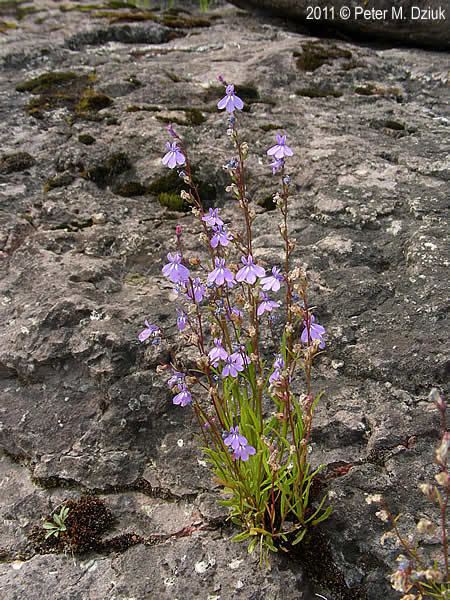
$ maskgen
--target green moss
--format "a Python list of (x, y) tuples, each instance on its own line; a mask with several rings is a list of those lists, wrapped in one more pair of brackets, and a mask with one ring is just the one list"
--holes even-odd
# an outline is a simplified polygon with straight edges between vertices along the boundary
[(33, 166), (36, 162), (34, 158), (29, 154), (25, 152), (19, 152), (15, 153), (0, 156), (0, 173), (8, 174), (14, 172), (23, 171)]
[(194, 108), (190, 108), (185, 110), (186, 119), (188, 124), (194, 126), (200, 125), (206, 121), (206, 118), (202, 112), (198, 109)]
[(184, 81), (183, 79), (174, 72), (166, 70), (167, 71), (164, 71), (165, 74), (172, 82), (177, 83)]
[(405, 124), (394, 120), (386, 120), (383, 124), (385, 128), (387, 128), (396, 131), (404, 131), (407, 129), (406, 128)]
[(137, 12), (127, 11), (120, 12), (109, 10), (100, 10), (92, 13), (92, 18), (104, 18), (108, 19), (111, 24), (118, 23), (134, 22), (153, 21), (159, 21), (158, 17), (155, 13), (147, 11), (141, 11)]
[(314, 86), (312, 85), (307, 87), (301, 88), (296, 91), (296, 94), (300, 96), (312, 98), (335, 97), (342, 97), (342, 92), (338, 91), (333, 88), (326, 86)]
[(92, 85), (96, 78), (95, 73), (79, 75), (73, 72), (49, 72), (35, 78), (21, 82), (15, 87), (18, 92), (28, 92), (36, 96), (26, 106), (26, 111), (31, 115), (37, 118), (43, 118), (45, 112), (62, 108), (66, 108), (78, 117), (92, 119), (98, 111), (112, 104), (111, 98), (93, 89)]
[(75, 108), (75, 112), (82, 115), (88, 113), (96, 112), (105, 108), (109, 107), (113, 102), (111, 98), (104, 94), (96, 91), (88, 87), (83, 93), (78, 103)]
[(54, 176), (54, 177), (50, 178), (45, 182), (44, 187), (44, 191), (45, 193), (53, 189), (62, 187), (66, 187), (72, 183), (75, 178), (72, 174), (68, 173), (62, 173), (64, 174)]
[[(174, 170), (170, 170), (169, 172), (165, 173), (151, 182), (148, 187), (148, 192), (160, 198), (161, 194), (175, 195), (179, 197), (181, 190), (186, 189), (186, 185), (183, 180)], [(197, 184), (199, 193), (205, 207), (208, 208), (212, 206), (217, 194), (215, 187), (207, 182), (201, 180), (198, 174), (198, 169), (194, 167), (192, 170), (193, 178)], [(176, 204), (178, 203), (172, 199)]]
[(40, 94), (52, 91), (56, 87), (65, 87), (68, 83), (72, 83), (80, 77), (80, 76), (73, 72), (49, 72), (41, 75), (41, 76), (24, 81), (20, 83), (16, 86), (16, 90), (20, 92), (29, 92), (33, 94)]
[(114, 192), (119, 195), (125, 197), (133, 197), (145, 195), (148, 191), (146, 187), (141, 183), (137, 181), (130, 181), (120, 185), (114, 189)]
[(138, 112), (142, 111), (151, 112), (157, 112), (161, 110), (162, 109), (158, 106), (154, 105), (131, 105), (125, 108), (126, 112)]
[(158, 199), (159, 203), (170, 210), (180, 212), (185, 212), (189, 211), (190, 207), (181, 197), (179, 194), (178, 194), (164, 192), (159, 194)]
[(297, 58), (296, 65), (299, 70), (309, 72), (314, 71), (325, 64), (329, 64), (335, 60), (343, 58), (348, 59), (352, 59), (352, 54), (349, 50), (343, 49), (331, 44), (324, 45), (318, 42), (306, 42), (302, 47), (302, 53), (295, 52), (293, 56)]
[(277, 124), (273, 123), (267, 123), (269, 124), (264, 124), (259, 126), (261, 130), (266, 132), (283, 129), (282, 125)]
[(9, 30), (18, 28), (16, 23), (0, 20), (0, 33), (4, 33), (8, 31)]
[(151, 182), (148, 188), (149, 192), (155, 195), (159, 195), (161, 193), (173, 193), (178, 194), (185, 186), (182, 180), (174, 170), (170, 170), (154, 180), (155, 181)]
[(128, 285), (139, 287), (142, 287), (147, 284), (148, 281), (147, 278), (142, 275), (138, 273), (129, 273), (125, 275), (124, 279), (124, 283)]
[[(235, 92), (244, 102), (246, 106), (247, 110), (250, 104), (260, 101), (260, 95), (258, 90), (253, 83), (246, 83), (248, 84), (236, 85), (235, 88)], [(203, 95), (203, 100), (206, 102), (216, 102), (224, 96), (224, 87), (221, 85), (215, 85), (208, 88)]]
[(101, 188), (105, 188), (111, 180), (118, 175), (130, 169), (131, 167), (131, 163), (127, 154), (123, 152), (117, 152), (108, 156), (105, 160), (98, 164), (81, 173), (81, 176), (96, 183)]
[(199, 109), (191, 108), (182, 109), (185, 114), (185, 119), (180, 119), (176, 117), (171, 117), (157, 116), (156, 118), (160, 121), (166, 123), (172, 123), (177, 124), (183, 126), (197, 126), (202, 124), (206, 121), (206, 117), (204, 115)]
[(359, 95), (371, 96), (376, 94), (376, 85), (370, 83), (362, 86), (357, 86), (355, 89), (355, 93)]
[(91, 135), (86, 133), (86, 134), (81, 133), (78, 137), (78, 141), (83, 144), (89, 146), (95, 143), (96, 139)]
[(158, 22), (168, 27), (174, 28), (187, 29), (199, 27), (209, 27), (211, 24), (210, 20), (206, 18), (200, 17), (182, 16), (165, 13), (162, 17), (158, 19)]
[(403, 98), (402, 96), (402, 92), (399, 88), (388, 86), (383, 86), (377, 85), (374, 83), (370, 82), (360, 86), (355, 87), (355, 93), (359, 95), (371, 96), (375, 95), (380, 96), (394, 97), (398, 102), (401, 102)]
[(276, 209), (276, 204), (273, 198), (273, 195), (269, 195), (257, 200), (257, 204), (263, 208), (267, 211), (272, 211)]

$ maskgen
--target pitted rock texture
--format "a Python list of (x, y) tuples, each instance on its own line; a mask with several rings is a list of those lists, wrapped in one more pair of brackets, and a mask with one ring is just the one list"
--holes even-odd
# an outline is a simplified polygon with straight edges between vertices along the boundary
[[(447, 230), (449, 183), (448, 61), (445, 55), (421, 50), (379, 49), (297, 34), (218, 2), (208, 16), (209, 27), (171, 27), (160, 22), (127, 21), (128, 39), (99, 33), (119, 25), (82, 2), (62, 11), (59, 2), (40, 1), (20, 19), (13, 9), (0, 18), (15, 25), (2, 34), (0, 96), (0, 213), (1, 291), (0, 367), (2, 475), (1, 598), (201, 598), (310, 598), (303, 571), (315, 578), (315, 590), (334, 600), (398, 598), (386, 581), (398, 550), (378, 541), (385, 529), (365, 500), (368, 493), (383, 492), (389, 504), (412, 521), (425, 504), (416, 485), (433, 477), (433, 447), (437, 439), (437, 419), (426, 398), (432, 385), (443, 389), (448, 379)], [(305, 558), (274, 556), (272, 573), (260, 571), (242, 548), (229, 541), (233, 532), (225, 523), (226, 513), (198, 448), (192, 414), (175, 406), (156, 366), (169, 361), (178, 347), (170, 287), (161, 276), (162, 259), (174, 246), (174, 225), (184, 226), (187, 252), (197, 253), (199, 228), (192, 216), (170, 203), (177, 186), (160, 164), (169, 120), (186, 139), (208, 201), (222, 207), (226, 221), (236, 223), (239, 212), (224, 188), (228, 183), (222, 167), (232, 156), (226, 132), (226, 118), (214, 108), (223, 91), (215, 79), (219, 72), (240, 89), (250, 109), (239, 116), (250, 147), (249, 190), (257, 208), (255, 255), (266, 267), (279, 262), (282, 251), (275, 227), (277, 217), (269, 200), (276, 189), (265, 154), (277, 131), (286, 131), (295, 155), (289, 166), (295, 192), (291, 204), (291, 228), (299, 246), (294, 260), (309, 272), (311, 302), (329, 333), (328, 349), (315, 370), (315, 388), (327, 391), (317, 411), (312, 461), (325, 464), (335, 514), (320, 528), (330, 555)], [(38, 555), (28, 535), (62, 501), (89, 493), (100, 494), (117, 518), (114, 534), (165, 535), (161, 543), (78, 557)], [(114, 99), (103, 108), (78, 112), (73, 101), (57, 104), (16, 87), (44, 74), (74, 72), (89, 89)], [(136, 338), (145, 317), (161, 326), (168, 334), (161, 346), (140, 345)], [(140, 193), (119, 195), (123, 185)], [(28, 110), (34, 98), (39, 113)]]

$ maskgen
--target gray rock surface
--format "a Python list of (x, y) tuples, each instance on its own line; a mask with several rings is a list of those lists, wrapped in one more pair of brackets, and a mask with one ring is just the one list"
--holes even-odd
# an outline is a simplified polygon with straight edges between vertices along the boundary
[(249, 10), (269, 11), (272, 15), (299, 21), (311, 28), (321, 28), (364, 39), (380, 40), (408, 45), (430, 47), (436, 49), (450, 49), (450, 16), (448, 3), (437, 0), (430, 0), (425, 3), (419, 3), (415, 0), (376, 0), (371, 3), (349, 0), (231, 0), (236, 6)]
[[(12, 26), (3, 35), (0, 50), (0, 165), (0, 314), (0, 442), (3, 453), (0, 490), (1, 534), (0, 596), (6, 600), (29, 598), (111, 599), (140, 598), (310, 598), (305, 579), (314, 578), (315, 590), (334, 600), (397, 598), (386, 582), (397, 550), (378, 541), (385, 528), (365, 501), (366, 494), (382, 491), (392, 507), (411, 521), (424, 504), (415, 484), (433, 477), (432, 453), (438, 422), (426, 399), (431, 386), (444, 387), (448, 378), (447, 231), (449, 180), (448, 62), (445, 55), (421, 50), (377, 49), (296, 34), (222, 4), (210, 12), (210, 27), (172, 27), (132, 21), (126, 26), (137, 35), (132, 43), (108, 34), (95, 44), (74, 44), (119, 25), (93, 11), (61, 11), (59, 4), (43, 0), (19, 20), (13, 10), (0, 17)], [(266, 201), (274, 186), (264, 153), (277, 130), (285, 130), (295, 153), (291, 175), (297, 189), (291, 205), (291, 224), (299, 245), (295, 260), (309, 271), (312, 301), (329, 333), (328, 349), (316, 368), (315, 387), (327, 391), (317, 413), (312, 460), (326, 463), (335, 515), (320, 529), (324, 542), (290, 557), (274, 557), (272, 572), (261, 571), (234, 542), (216, 491), (198, 449), (191, 414), (171, 405), (170, 395), (156, 369), (176, 348), (170, 292), (160, 273), (163, 256), (174, 246), (174, 225), (179, 221), (190, 235), (187, 250), (198, 250), (198, 227), (187, 213), (171, 211), (159, 203), (166, 120), (186, 123), (200, 112), (199, 123), (177, 126), (190, 144), (201, 181), (212, 182), (208, 197), (223, 207), (227, 221), (235, 219), (236, 211), (224, 189), (222, 165), (231, 157), (224, 116), (216, 112), (218, 72), (245, 91), (249, 110), (241, 118), (250, 146), (250, 191), (258, 207), (256, 256), (268, 265), (279, 259), (279, 242), (273, 232), (274, 215)], [(98, 493), (117, 519), (111, 535), (140, 535), (146, 543), (76, 557), (38, 553), (29, 535), (58, 504), (87, 493)], [(145, 317), (167, 329), (170, 340), (157, 347), (140, 345), (135, 338)], [(47, 73), (75, 73), (69, 84), (59, 75), (51, 85), (22, 92), (20, 84)], [(105, 108), (82, 102), (96, 94), (107, 94), (112, 101)], [(139, 41), (142, 29), (159, 33), (167, 28), (170, 35)], [(138, 184), (141, 195), (118, 195), (125, 184)]]

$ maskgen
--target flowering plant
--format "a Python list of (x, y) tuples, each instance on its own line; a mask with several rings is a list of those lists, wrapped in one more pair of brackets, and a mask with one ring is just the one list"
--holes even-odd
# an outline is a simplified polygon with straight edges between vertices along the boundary
[[(273, 265), (269, 270), (258, 261), (253, 239), (253, 224), (256, 214), (247, 195), (246, 178), (247, 143), (241, 139), (237, 124), (237, 113), (245, 106), (233, 87), (219, 77), (225, 88), (225, 95), (216, 105), (228, 115), (228, 134), (236, 154), (225, 166), (232, 180), (228, 188), (240, 209), (241, 223), (231, 230), (223, 219), (219, 208), (204, 208), (195, 183), (186, 145), (171, 125), (167, 129), (172, 139), (162, 160), (166, 167), (178, 170), (188, 188), (180, 194), (189, 203), (200, 225), (206, 252), (204, 256), (186, 256), (183, 246), (183, 231), (179, 225), (176, 229), (176, 249), (168, 254), (162, 273), (175, 287), (177, 303), (177, 327), (185, 345), (193, 350), (193, 368), (178, 364), (164, 365), (159, 371), (169, 371), (168, 385), (174, 392), (173, 403), (183, 407), (191, 406), (199, 425), (205, 453), (218, 482), (223, 488), (232, 521), (243, 529), (233, 539), (249, 541), (249, 553), (259, 546), (262, 556), (287, 545), (300, 543), (308, 528), (326, 519), (332, 510), (325, 506), (325, 497), (315, 504), (311, 501), (313, 480), (321, 469), (312, 469), (308, 459), (314, 409), (321, 396), (312, 390), (312, 362), (325, 346), (326, 333), (313, 314), (307, 298), (308, 282), (301, 268), (291, 268), (291, 256), (296, 245), (288, 231), (288, 209), (291, 190), (285, 161), (294, 155), (285, 135), (277, 135), (276, 144), (267, 150), (273, 174), (280, 176), (280, 187), (274, 198), (280, 214), (279, 229), (284, 248), (281, 266)], [(145, 321), (146, 328), (138, 335), (141, 342), (151, 338), (156, 344), (161, 336), (160, 328)], [(303, 370), (304, 393), (299, 395), (293, 392), (294, 377)]]

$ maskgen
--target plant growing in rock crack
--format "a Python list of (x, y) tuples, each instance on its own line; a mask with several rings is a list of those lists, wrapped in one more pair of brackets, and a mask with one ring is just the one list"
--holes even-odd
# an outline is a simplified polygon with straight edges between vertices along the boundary
[(45, 539), (47, 539), (53, 536), (55, 537), (59, 537), (59, 534), (64, 532), (67, 530), (66, 525), (66, 520), (68, 516), (70, 508), (62, 506), (58, 514), (55, 512), (52, 516), (52, 521), (45, 521), (42, 528), (46, 530)]
[(435, 459), (439, 472), (435, 475), (436, 485), (423, 483), (418, 487), (437, 510), (436, 517), (422, 516), (418, 521), (416, 527), (418, 535), (439, 539), (442, 552), (440, 557), (427, 557), (425, 550), (416, 539), (415, 535), (402, 532), (399, 527), (400, 515), (393, 516), (380, 494), (376, 494), (365, 499), (369, 503), (379, 503), (382, 509), (375, 514), (383, 521), (391, 524), (392, 530), (383, 537), (389, 536), (397, 540), (403, 551), (397, 558), (398, 565), (396, 570), (391, 576), (391, 582), (393, 589), (404, 594), (400, 600), (421, 600), (427, 598), (433, 598), (439, 600), (450, 600), (450, 590), (449, 553), (447, 523), (447, 511), (450, 495), (450, 477), (448, 469), (448, 457), (450, 442), (450, 434), (447, 430), (446, 419), (446, 403), (437, 390), (433, 389), (430, 394), (430, 400), (434, 402), (440, 414), (441, 420), (441, 439), (435, 453)]
[[(243, 529), (233, 539), (247, 541), (249, 553), (258, 547), (263, 558), (270, 552), (301, 542), (308, 528), (325, 520), (331, 512), (324, 497), (314, 507), (311, 501), (311, 487), (320, 468), (313, 470), (308, 459), (314, 410), (322, 394), (315, 394), (312, 385), (313, 361), (325, 346), (326, 333), (309, 306), (307, 277), (300, 268), (290, 268), (295, 242), (290, 236), (288, 213), (291, 188), (285, 162), (294, 155), (284, 135), (276, 135), (276, 144), (267, 150), (273, 174), (279, 177), (279, 189), (274, 198), (280, 216), (278, 228), (283, 242), (282, 264), (270, 266), (268, 272), (258, 261), (253, 236), (253, 225), (256, 215), (248, 198), (246, 183), (246, 165), (248, 146), (239, 133), (237, 113), (245, 106), (232, 87), (219, 77), (225, 88), (225, 95), (216, 106), (228, 114), (228, 133), (235, 154), (225, 167), (231, 177), (230, 192), (240, 210), (241, 223), (232, 229), (225, 224), (218, 208), (204, 209), (194, 180), (187, 148), (172, 126), (167, 127), (171, 138), (162, 162), (170, 169), (177, 169), (189, 189), (180, 193), (198, 220), (206, 252), (204, 256), (189, 256), (185, 253), (182, 227), (176, 227), (176, 248), (167, 255), (168, 262), (162, 269), (163, 275), (174, 285), (177, 301), (177, 327), (185, 347), (193, 348), (194, 366), (188, 369), (177, 363), (161, 366), (158, 372), (169, 372), (168, 385), (174, 391), (173, 403), (182, 407), (191, 406), (200, 428), (205, 455), (226, 497), (223, 504), (229, 508), (232, 521)], [(159, 327), (146, 321), (145, 328), (138, 336), (141, 342), (159, 343), (162, 335)], [(304, 374), (304, 394), (296, 395), (293, 390), (293, 380), (300, 371)], [(273, 359), (266, 356), (269, 349), (274, 350)]]

